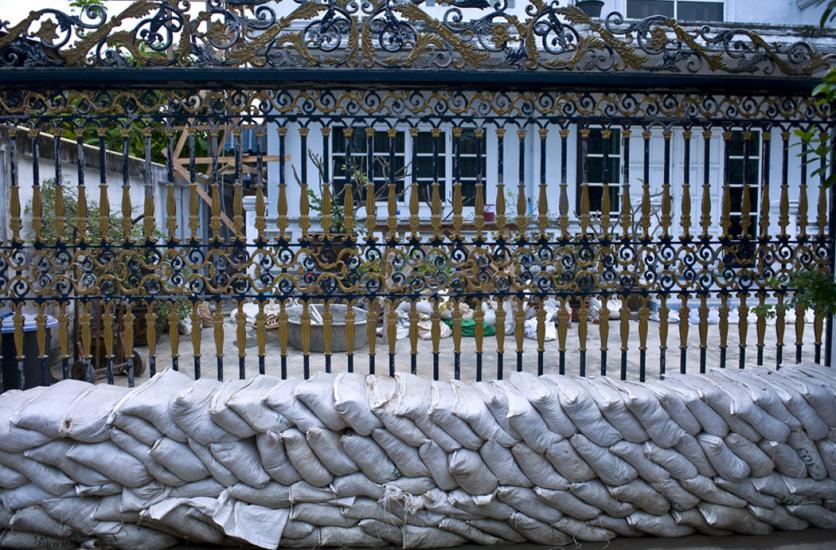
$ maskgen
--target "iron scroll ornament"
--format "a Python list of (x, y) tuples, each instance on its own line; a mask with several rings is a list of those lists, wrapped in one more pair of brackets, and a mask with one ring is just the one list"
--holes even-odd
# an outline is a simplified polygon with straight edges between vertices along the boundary
[(701, 73), (794, 76), (814, 76), (825, 71), (833, 60), (806, 42), (772, 43), (750, 29), (732, 28), (687, 27), (672, 19), (658, 16), (627, 22), (617, 11), (600, 20), (591, 18), (574, 6), (563, 6), (557, 1), (529, 0), (524, 9), (510, 9), (506, 0), (458, 0), (446, 2), (442, 14), (423, 5), (423, 0), (329, 0), (325, 3), (302, 0), (206, 2), (206, 9), (195, 11), (187, 0), (137, 0), (117, 12), (92, 5), (75, 14), (53, 9), (34, 10), (20, 22), (3, 22), (0, 31), (0, 69), (52, 67), (163, 67), (330, 68), (566, 71), (583, 73), (643, 71), (696, 74)]

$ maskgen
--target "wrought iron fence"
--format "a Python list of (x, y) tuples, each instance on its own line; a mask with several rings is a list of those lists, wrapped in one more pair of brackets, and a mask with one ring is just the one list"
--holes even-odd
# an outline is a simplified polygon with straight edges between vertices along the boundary
[[(283, 19), (275, 6), (226, 7), (217, 2), (196, 16), (183, 3), (144, 1), (111, 18), (94, 6), (76, 17), (42, 9), (0, 35), (0, 71), (12, 84), (0, 93), (0, 117), (8, 147), (8, 237), (0, 249), (0, 303), (11, 312), (4, 326), (13, 343), (2, 352), (18, 366), (14, 384), (25, 384), (27, 354), (37, 356), (42, 382), (50, 378), (48, 332), (57, 332), (60, 377), (117, 378), (120, 363), (133, 385), (140, 332), (151, 375), (164, 364), (200, 375), (210, 354), (219, 379), (233, 355), (241, 378), (254, 371), (285, 376), (341, 368), (457, 377), (501, 377), (509, 369), (644, 377), (668, 371), (809, 360), (830, 362), (830, 319), (802, 308), (789, 309), (791, 272), (832, 270), (834, 203), (823, 183), (828, 165), (795, 136), (795, 130), (830, 132), (831, 108), (808, 97), (811, 84), (828, 62), (807, 43), (770, 44), (749, 30), (688, 30), (663, 17), (625, 23), (617, 14), (599, 22), (570, 7), (534, 2), (515, 20), (504, 6), (463, 5), (436, 21), (418, 4), (292, 4)], [(68, 139), (75, 143), (73, 186), (61, 158)], [(131, 183), (130, 162), (144, 165), (140, 199)], [(87, 184), (91, 152), (98, 157), (99, 189)], [(479, 11), (474, 20), (451, 18), (459, 9)]]

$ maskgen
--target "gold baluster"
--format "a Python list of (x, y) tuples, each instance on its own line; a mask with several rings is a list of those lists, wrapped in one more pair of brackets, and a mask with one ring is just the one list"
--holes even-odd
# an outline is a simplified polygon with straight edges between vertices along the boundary
[(355, 332), (355, 315), (353, 301), (349, 299), (346, 304), (346, 311), (344, 319), (345, 337), (346, 335), (346, 356), (352, 356), (354, 352)]
[[(760, 235), (762, 239), (768, 239), (769, 235), (770, 211), (769, 176), (766, 172), (769, 163), (764, 163), (764, 172), (761, 176), (762, 185), (761, 186), (761, 202), (759, 218), (760, 226)], [(767, 130), (762, 132), (763, 150), (762, 157), (765, 161), (769, 159), (769, 152), (771, 135), (771, 131)]]
[(390, 182), (387, 186), (387, 229), (390, 238), (394, 238), (397, 232), (397, 226), (398, 222), (397, 215), (397, 202), (396, 185)]
[(641, 213), (640, 223), (642, 230), (642, 235), (644, 239), (650, 239), (650, 190), (648, 181), (644, 181), (642, 184), (642, 190)]
[(798, 363), (801, 347), (804, 341), (804, 334), (806, 319), (805, 320), (806, 308), (798, 304), (795, 311), (796, 316), (795, 325), (795, 329), (796, 359)]
[(323, 180), (321, 196), (321, 224), (323, 232), (326, 237), (330, 236), (332, 224), (332, 217), (331, 212), (332, 208), (331, 203), (331, 196), (330, 183)]
[(195, 182), (191, 182), (189, 186), (189, 225), (191, 237), (192, 240), (199, 240), (199, 226), (200, 204), (198, 193), (198, 184)]
[(377, 303), (374, 299), (370, 298), (367, 301), (367, 309), (368, 313), (367, 326), (368, 348), (368, 356), (375, 356), (377, 335)]
[[(90, 368), (92, 346), (91, 321), (91, 317), (89, 309), (89, 303), (85, 302), (81, 302), (79, 318), (81, 340), (81, 356), (87, 368)], [(84, 376), (87, 378), (89, 372)]]
[[(86, 186), (82, 177), (80, 177), (77, 189), (77, 198), (76, 225), (78, 241), (79, 243), (87, 242), (88, 232), (88, 210), (86, 192)], [(77, 148), (77, 153), (79, 157), (80, 170), (83, 170), (83, 149), (84, 129), (78, 128), (75, 133)]]
[(396, 305), (392, 299), (387, 299), (387, 317), (386, 322), (387, 340), (388, 348), (390, 356), (396, 354), (397, 332), (397, 328)]
[(790, 133), (787, 130), (782, 133), (782, 143), (783, 171), (784, 177), (782, 178), (780, 198), (778, 223), (780, 228), (779, 237), (786, 237), (789, 223), (789, 185), (786, 177), (787, 171)]
[[(538, 225), (541, 236), (545, 237), (546, 231), (548, 224), (548, 205), (546, 179), (546, 174), (543, 170), (540, 175), (540, 179), (538, 203)], [(545, 142), (547, 140), (548, 132), (548, 127), (543, 127), (539, 129), (539, 134), (541, 142)]]
[(433, 301), (433, 311), (431, 315), (431, 335), (432, 349), (434, 354), (438, 354), (440, 349), (440, 333), (441, 319), (438, 299)]
[(23, 305), (17, 302), (14, 306), (14, 320), (13, 318), (14, 333), (13, 338), (15, 346), (16, 359), (19, 364), (25, 360), (24, 339), (24, 318), (22, 309)]
[[(561, 356), (564, 356), (567, 349), (567, 343), (568, 327), (570, 322), (568, 305), (566, 298), (560, 298), (560, 309), (558, 313), (558, 350)], [(497, 325), (497, 333), (499, 329), (499, 325)]]
[(505, 331), (505, 326), (506, 314), (504, 308), (504, 297), (498, 296), (496, 300), (497, 302), (496, 307), (496, 332), (497, 352), (500, 354), (504, 353)]
[[(145, 158), (146, 182), (144, 198), (143, 219), (143, 236), (146, 241), (154, 240), (155, 224), (154, 194), (153, 190), (150, 186), (151, 182), (151, 176), (150, 172), (151, 166), (151, 140), (152, 132), (150, 128), (146, 128), (142, 131), (145, 142)], [(218, 207), (220, 210), (220, 202), (218, 203)], [(219, 194), (217, 199), (220, 200)]]
[[(57, 173), (55, 184), (54, 209), (55, 219), (54, 217), (56, 240), (61, 241), (65, 240), (65, 213), (63, 195), (63, 182), (59, 173)], [(61, 148), (60, 141), (61, 128), (56, 127), (53, 131), (54, 133), (55, 152), (56, 158), (60, 158), (60, 152)], [(128, 216), (128, 226), (130, 229), (130, 216)], [(58, 162), (56, 171), (59, 172), (60, 166)], [(129, 231), (126, 238), (129, 239)]]
[[(32, 212), (31, 221), (35, 242), (40, 242), (42, 238), (41, 234), (42, 230), (42, 216), (43, 208), (40, 179), (33, 174), (33, 178), (31, 210)], [(39, 130), (35, 129), (30, 129), (29, 134), (32, 141), (33, 153), (33, 166), (38, 165), (40, 153), (39, 142)]]
[(302, 305), (302, 310), (300, 318), (300, 330), (303, 350), (303, 355), (307, 357), (310, 353), (311, 316), (310, 313), (310, 303), (308, 299), (304, 299)]
[(414, 299), (410, 301), (409, 322), (410, 320), (409, 332), (410, 350), (411, 356), (416, 356), (418, 353), (418, 315), (416, 302)]
[(22, 227), (21, 212), (21, 207), (19, 195), (19, 188), (17, 164), (17, 133), (15, 128), (11, 127), (8, 133), (11, 144), (10, 161), (12, 165), (11, 174), (11, 184), (9, 190), (9, 225), (12, 235), (12, 242), (17, 243), (22, 242), (20, 232)]
[(475, 331), (474, 337), (475, 337), (476, 354), (480, 354), (483, 352), (484, 332), (484, 311), (482, 307), (482, 299), (480, 298), (478, 302), (474, 313)]
[(525, 305), (522, 299), (516, 299), (517, 308), (514, 312), (514, 326), (516, 349), (518, 353), (522, 352), (524, 348), (524, 334), (525, 312)]
[[(711, 218), (711, 208), (710, 185), (707, 175), (703, 181), (701, 203), (701, 216), (700, 220), (703, 238), (708, 238), (710, 234)], [(703, 133), (704, 142), (710, 142), (712, 132), (706, 128)], [(705, 165), (709, 165), (710, 159), (708, 158), (704, 158), (703, 161)]]

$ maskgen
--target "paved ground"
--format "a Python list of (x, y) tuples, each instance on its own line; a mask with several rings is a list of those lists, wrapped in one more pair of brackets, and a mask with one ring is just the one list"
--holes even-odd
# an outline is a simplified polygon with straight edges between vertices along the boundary
[[(237, 348), (234, 325), (229, 324), (224, 327), (224, 380), (239, 377)], [(646, 359), (647, 377), (658, 376), (660, 368), (659, 324), (651, 321), (649, 325)], [(600, 373), (601, 358), (599, 326), (589, 323), (588, 330), (586, 373), (592, 375)], [(610, 323), (608, 345), (608, 375), (619, 376), (621, 358), (619, 326), (617, 321)], [(474, 338), (463, 338), (460, 358), (462, 380), (475, 380), (477, 358)], [(631, 321), (627, 358), (629, 379), (638, 379), (640, 363), (638, 321)], [(578, 324), (574, 323), (570, 327), (567, 339), (566, 373), (579, 374), (581, 364), (579, 349)], [(211, 328), (202, 331), (202, 376), (216, 376), (215, 345)], [(668, 348), (665, 354), (668, 373), (680, 370), (680, 340), (678, 324), (671, 323), (668, 332)], [(700, 357), (698, 326), (689, 325), (686, 367), (688, 372), (698, 372)], [(454, 351), (452, 338), (441, 339), (439, 363), (441, 379), (453, 378)], [(280, 372), (280, 354), (277, 332), (268, 332), (266, 373), (278, 376)], [(483, 349), (483, 378), (496, 377), (496, 337), (485, 337)], [(418, 375), (432, 376), (432, 342), (419, 339), (417, 365)], [(720, 365), (719, 327), (709, 326), (707, 357), (709, 367)], [(729, 327), (727, 366), (736, 369), (739, 364), (739, 342), (738, 325), (734, 324)], [(401, 372), (408, 372), (412, 363), (408, 339), (397, 340), (395, 368)], [(179, 366), (182, 372), (193, 374), (193, 356), (190, 336), (181, 336)], [(259, 372), (254, 329), (249, 330), (246, 351), (246, 376)], [(523, 351), (523, 370), (537, 373), (538, 359), (536, 341), (525, 339)], [(776, 365), (776, 348), (775, 326), (768, 326), (764, 345), (764, 365)], [(544, 357), (544, 372), (557, 372), (559, 361), (558, 342), (547, 342)], [(158, 345), (156, 362), (158, 370), (171, 365), (171, 350), (167, 335), (162, 334)], [(803, 361), (814, 361), (814, 326), (808, 322), (803, 330)], [(757, 354), (757, 337), (755, 327), (750, 324), (746, 340), (745, 365), (755, 365)], [(516, 368), (516, 344), (512, 334), (505, 338), (504, 370), (507, 374)], [(303, 376), (303, 353), (290, 348), (287, 361), (289, 376)], [(388, 345), (378, 337), (375, 364), (377, 373), (388, 372)], [(795, 326), (787, 326), (783, 356), (785, 362), (795, 361)], [(355, 372), (368, 373), (368, 349), (365, 345), (354, 353)], [(310, 373), (324, 372), (325, 368), (324, 354), (310, 354)], [(331, 362), (333, 372), (340, 372), (347, 367), (346, 353), (334, 353)], [(119, 377), (117, 383), (127, 384), (127, 377)], [(147, 357), (147, 348), (139, 348), (140, 353)], [(148, 375), (147, 371), (140, 380)]]

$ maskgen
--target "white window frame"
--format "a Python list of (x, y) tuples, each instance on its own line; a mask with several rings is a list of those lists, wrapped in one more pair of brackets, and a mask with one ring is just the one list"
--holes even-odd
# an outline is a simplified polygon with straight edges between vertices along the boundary
[[(723, 20), (719, 22), (726, 22), (728, 19), (728, 14), (729, 0), (662, 0), (665, 1), (673, 2), (674, 6), (673, 18), (679, 20), (679, 2), (683, 1), (703, 3), (723, 3)], [(633, 0), (624, 0), (624, 8), (623, 13), (627, 13), (628, 4)], [(688, 22), (692, 20), (684, 20)]]
[[(757, 171), (752, 175), (753, 180), (748, 182), (750, 189), (756, 189), (755, 200), (750, 202), (750, 217), (755, 217), (755, 226), (749, 225), (749, 240), (757, 238), (758, 229), (756, 225), (760, 223), (760, 199), (762, 191), (763, 173), (764, 168), (762, 154), (763, 130), (759, 128), (753, 128), (749, 130), (752, 134), (750, 139), (749, 162), (756, 161)], [(729, 153), (727, 156), (729, 163), (733, 161), (744, 163), (744, 179), (746, 173), (745, 154), (733, 155)], [(722, 182), (728, 181), (729, 189), (743, 189), (745, 182), (733, 183), (725, 173)], [(729, 218), (738, 217), (742, 219), (742, 210), (733, 210), (730, 203), (729, 208)], [(746, 130), (739, 128), (729, 130), (734, 134), (742, 135)], [(727, 144), (724, 139), (724, 150)], [(727, 151), (723, 150), (725, 156)]]
[[(615, 128), (610, 128), (611, 132), (618, 134), (618, 154), (610, 153), (609, 157), (610, 160), (617, 156), (619, 160), (617, 174), (610, 173), (610, 180), (607, 187), (619, 189), (623, 183), (624, 165), (624, 145), (623, 132), (621, 127)], [(582, 147), (582, 139), (579, 132), (584, 128), (578, 126), (577, 147), (577, 153), (576, 158), (578, 161), (576, 168), (577, 173), (576, 204), (580, 205), (584, 175), (582, 171), (584, 163)], [(621, 199), (619, 190), (615, 193), (617, 198), (615, 205), (611, 199), (610, 218), (615, 218), (619, 216), (620, 202)], [(589, 172), (588, 165), (590, 158), (601, 159), (602, 164), (604, 157), (603, 151), (600, 153), (589, 153), (588, 150), (585, 161), (587, 168), (587, 176)], [(586, 181), (590, 188), (595, 187), (603, 188), (604, 182)], [(591, 131), (595, 130), (600, 131), (604, 129), (601, 125), (590, 125), (585, 127)], [(600, 209), (594, 209), (590, 203), (590, 213), (600, 213)], [(581, 209), (578, 206), (578, 215)], [(614, 135), (611, 139), (616, 139)]]
[[(343, 166), (346, 158), (345, 152), (336, 152), (334, 145), (334, 136), (336, 132), (342, 133), (345, 126), (332, 126), (329, 138), (329, 160), (330, 164), (329, 183), (332, 187), (339, 182), (345, 184), (344, 170), (335, 170), (336, 159), (343, 159)], [(395, 157), (402, 157), (403, 166), (406, 167), (411, 156), (411, 137), (405, 128), (396, 127), (397, 133), (395, 140), (400, 138), (404, 140), (403, 152), (395, 152)], [(362, 152), (352, 151), (351, 158), (360, 160), (364, 166), (367, 158), (367, 150)], [(373, 164), (376, 158), (389, 158), (389, 149), (373, 152)], [(388, 126), (375, 126), (375, 137), (380, 133), (385, 134), (388, 141)], [(405, 172), (401, 178), (405, 192), (410, 182), (411, 174)], [(364, 128), (354, 127), (354, 133), (360, 132), (363, 136), (364, 144), (367, 139)], [(386, 203), (388, 199), (385, 194), (376, 200), (376, 204)], [(406, 191), (398, 202), (404, 204)], [(377, 180), (386, 183), (389, 179)], [(373, 178), (372, 183), (377, 184)]]

